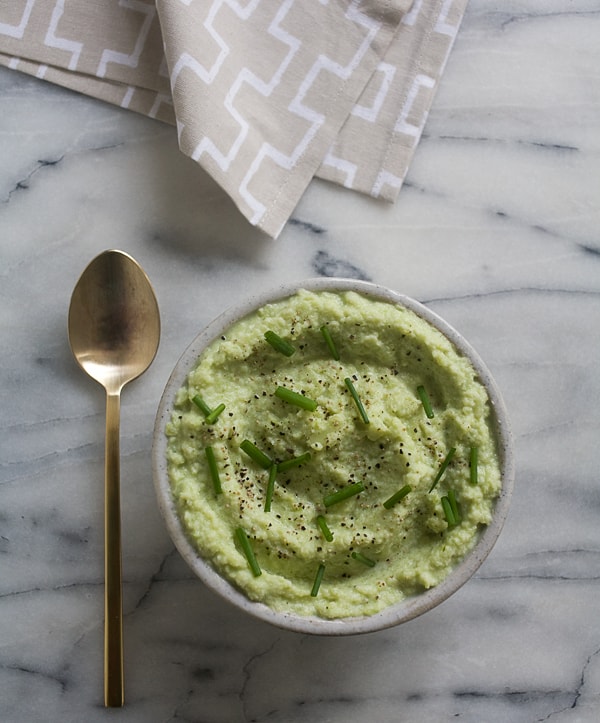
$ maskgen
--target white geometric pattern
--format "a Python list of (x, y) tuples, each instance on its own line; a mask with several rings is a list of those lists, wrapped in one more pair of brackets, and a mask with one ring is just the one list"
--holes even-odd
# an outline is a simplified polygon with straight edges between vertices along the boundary
[[(266, 211), (265, 205), (252, 195), (248, 186), (266, 159), (271, 159), (280, 167), (289, 171), (296, 167), (300, 158), (325, 121), (325, 116), (310, 105), (307, 98), (320, 73), (330, 73), (343, 80), (347, 80), (359, 64), (370, 46), (373, 38), (380, 28), (380, 23), (372, 20), (358, 9), (358, 2), (352, 2), (344, 16), (367, 30), (363, 40), (348, 63), (344, 66), (325, 55), (320, 54), (300, 84), (297, 93), (288, 106), (288, 110), (307, 121), (308, 125), (306, 131), (294, 148), (291, 153), (287, 154), (268, 142), (263, 143), (252, 162), (239, 188), (239, 192), (253, 212), (250, 222), (258, 225)], [(288, 0), (290, 6), (295, 0)]]
[(28, 24), (35, 0), (27, 0), (18, 23), (14, 24), (6, 22), (0, 22), (0, 35), (5, 35), (14, 38), (19, 39), (23, 38), (26, 29)]
[(249, 123), (235, 107), (234, 102), (244, 83), (246, 83), (264, 97), (269, 97), (281, 80), (282, 76), (292, 60), (300, 45), (299, 41), (283, 29), (280, 25), (295, 0), (286, 0), (280, 7), (268, 28), (267, 32), (289, 47), (289, 51), (270, 79), (266, 82), (257, 76), (247, 67), (242, 68), (225, 96), (224, 107), (240, 126), (240, 132), (226, 155), (221, 153), (214, 142), (206, 136), (197, 144), (191, 155), (194, 160), (198, 160), (205, 151), (217, 162), (222, 170), (227, 170), (230, 164), (235, 158), (248, 132)]
[(323, 160), (323, 165), (331, 166), (340, 172), (342, 180), (340, 182), (343, 186), (350, 189), (353, 188), (354, 181), (358, 168), (358, 166), (350, 161), (336, 156), (329, 150)]
[(378, 90), (372, 105), (368, 106), (357, 104), (353, 107), (351, 114), (361, 118), (372, 123), (376, 121), (379, 113), (382, 107), (396, 72), (396, 67), (386, 62), (379, 62), (376, 72), (381, 73), (381, 84)]
[(420, 74), (416, 76), (407, 94), (406, 100), (401, 110), (401, 112), (395, 124), (394, 130), (416, 139), (419, 135), (421, 130), (420, 124), (410, 123), (408, 119), (412, 111), (419, 94), (422, 89), (432, 89), (435, 84), (435, 80), (428, 76)]
[(445, 0), (445, 1), (438, 19), (435, 26), (435, 32), (446, 34), (452, 37), (456, 35), (458, 28), (456, 24), (452, 24), (447, 20), (453, 4), (453, 0)]
[(405, 25), (411, 26), (415, 25), (419, 17), (421, 17), (421, 13), (423, 2), (423, 0), (415, 0), (410, 10), (404, 17), (401, 23)]
[(58, 24), (61, 19), (64, 12), (64, 0), (58, 0), (52, 14), (50, 24), (44, 40), (46, 46), (64, 50), (72, 55), (67, 66), (68, 70), (75, 70), (83, 47), (83, 43), (58, 37), (56, 34)]
[(376, 197), (382, 195), (383, 190), (386, 186), (399, 190), (403, 182), (403, 179), (389, 172), (390, 171), (381, 170), (378, 175), (372, 189), (372, 194)]
[(100, 79), (106, 76), (108, 63), (115, 63), (125, 65), (132, 68), (137, 67), (141, 53), (144, 47), (153, 20), (156, 12), (155, 7), (139, 0), (119, 0), (119, 5), (132, 11), (142, 13), (145, 17), (139, 34), (136, 41), (133, 51), (129, 53), (120, 52), (112, 49), (104, 49), (96, 74)]
[[(329, 153), (336, 157), (344, 158), (352, 144), (353, 154), (368, 161), (359, 163), (352, 188), (391, 201), (395, 200), (403, 183), (411, 159), (422, 133), (433, 97), (450, 52), (466, 7), (466, 0), (414, 0), (412, 6), (402, 19), (395, 38), (382, 61), (396, 70), (385, 99), (377, 98), (381, 106), (376, 121), (368, 125), (366, 113), (352, 111)], [(316, 175), (343, 184), (344, 179), (340, 171), (325, 161)], [(378, 83), (375, 73), (364, 95), (374, 94), (373, 85)], [(359, 106), (363, 107), (368, 104), (359, 100)], [(380, 122), (380, 118), (386, 118), (386, 123)]]
[(196, 0), (13, 0), (0, 3), (0, 64), (60, 84), (175, 125), (181, 150), (199, 163), (225, 189), (248, 219), (272, 236), (278, 235), (313, 175), (386, 200), (396, 199), (425, 123), (430, 106), (465, 10), (467, 0)]

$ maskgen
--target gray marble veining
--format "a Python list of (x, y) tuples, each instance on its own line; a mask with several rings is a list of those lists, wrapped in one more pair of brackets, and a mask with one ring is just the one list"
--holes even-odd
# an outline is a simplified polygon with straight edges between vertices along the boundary
[[(321, 182), (313, 183), (278, 241), (270, 241), (248, 226), (221, 191), (178, 151), (174, 129), (7, 70), (0, 71), (0, 369), (0, 721), (14, 723), (103, 721), (233, 723), (449, 721), (530, 723), (600, 721), (600, 373), (600, 9), (597, 0), (472, 0), (400, 200), (390, 207)], [(248, 618), (222, 603), (190, 574), (171, 545), (155, 504), (149, 454), (154, 413), (172, 365), (197, 332), (223, 308), (266, 286), (316, 275), (371, 279), (419, 299), (443, 316), (471, 341), (495, 375), (510, 412), (516, 444), (517, 479), (511, 512), (498, 544), (473, 580), (439, 608), (398, 628), (357, 638), (323, 639), (284, 632)], [(72, 286), (92, 256), (116, 245), (138, 258), (154, 282), (164, 321), (161, 347), (152, 369), (124, 391), (122, 414), (126, 708), (107, 713), (102, 706), (103, 525), (102, 514), (104, 403), (102, 390), (82, 374), (69, 354), (65, 318)]]

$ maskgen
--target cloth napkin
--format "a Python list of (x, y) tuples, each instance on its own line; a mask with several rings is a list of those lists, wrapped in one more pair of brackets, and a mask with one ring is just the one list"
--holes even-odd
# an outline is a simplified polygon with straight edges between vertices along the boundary
[(279, 234), (311, 180), (316, 176), (391, 202), (396, 199), (426, 121), (427, 114), (469, 0), (94, 0), (0, 0), (0, 64), (176, 125), (181, 150), (195, 160), (228, 193), (248, 220), (273, 238)]

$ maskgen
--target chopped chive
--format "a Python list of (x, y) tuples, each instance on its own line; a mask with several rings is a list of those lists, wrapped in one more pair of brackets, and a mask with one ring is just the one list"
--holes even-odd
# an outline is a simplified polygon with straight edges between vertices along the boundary
[(319, 590), (323, 577), (325, 569), (325, 564), (321, 563), (318, 568), (315, 577), (313, 585), (310, 593), (312, 597), (317, 597)]
[(289, 357), (293, 355), (295, 351), (295, 349), (290, 343), (283, 339), (273, 331), (270, 330), (264, 333), (264, 337), (269, 344), (277, 351)]
[(273, 463), (271, 459), (254, 444), (246, 439), (241, 442), (240, 447), (243, 451), (264, 469), (269, 469)]
[(424, 386), (420, 385), (417, 388), (417, 392), (423, 406), (427, 418), (431, 419), (435, 416), (427, 393)]
[(327, 344), (331, 354), (334, 360), (339, 361), (340, 357), (337, 349), (333, 339), (326, 325), (325, 325), (320, 328), (320, 330)]
[(219, 404), (213, 411), (208, 405), (202, 397), (198, 393), (192, 398), (192, 402), (201, 410), (205, 417), (206, 424), (213, 424), (225, 408), (225, 404)]
[(406, 496), (411, 492), (412, 488), (408, 483), (400, 489), (386, 500), (383, 504), (384, 508), (389, 509)]
[(261, 576), (261, 569), (255, 556), (246, 532), (243, 528), (239, 527), (235, 530), (236, 536), (251, 569), (255, 577)]
[(474, 446), (470, 448), (470, 483), (474, 485), (478, 484), (478, 447)]
[(444, 495), (441, 500), (442, 507), (449, 527), (454, 527), (457, 523), (456, 519), (455, 519), (451, 504), (448, 497)]
[(271, 512), (271, 506), (274, 490), (274, 486), (277, 473), (279, 467), (273, 463), (269, 469), (269, 474), (266, 495), (265, 499), (264, 512)]
[(364, 487), (362, 483), (354, 483), (343, 488), (337, 492), (326, 496), (323, 500), (324, 507), (329, 507), (343, 501), (364, 491)]
[(447, 494), (448, 499), (450, 504), (455, 521), (455, 525), (459, 523), (461, 519), (458, 508), (455, 492), (453, 489), (450, 489)]
[(369, 419), (362, 403), (352, 381), (349, 377), (345, 377), (344, 381), (356, 405), (364, 423), (369, 425)]
[(329, 528), (325, 519), (324, 515), (317, 515), (317, 521), (318, 525), (326, 541), (331, 542), (333, 539), (333, 534)]
[(359, 552), (354, 551), (350, 554), (354, 559), (370, 567), (374, 567), (376, 564), (376, 562)]
[(442, 463), (434, 480), (429, 490), (430, 493), (436, 486), (442, 477), (447, 468), (451, 461), (456, 451), (456, 448), (452, 447), (449, 451), (446, 457)]
[(299, 466), (307, 462), (311, 459), (311, 452), (306, 452), (296, 457), (290, 458), (282, 462), (277, 464), (277, 468), (280, 473), (294, 467)]
[(214, 490), (217, 495), (222, 493), (222, 489), (220, 479), (219, 472), (214, 453), (212, 446), (207, 446), (205, 449), (205, 453), (209, 468), (211, 477), (213, 484)]
[(205, 420), (207, 424), (213, 424), (225, 408), (225, 404), (221, 403), (207, 415)]
[(318, 407), (317, 402), (299, 393), (293, 391), (284, 387), (278, 386), (275, 392), (275, 396), (276, 396), (284, 401), (295, 405), (306, 410), (313, 411)]
[(199, 394), (197, 394), (192, 398), (192, 402), (201, 410), (206, 418), (211, 412), (210, 408)]

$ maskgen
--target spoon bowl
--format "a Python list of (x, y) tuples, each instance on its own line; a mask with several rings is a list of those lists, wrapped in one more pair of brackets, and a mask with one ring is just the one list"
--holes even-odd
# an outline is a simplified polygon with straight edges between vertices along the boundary
[(157, 351), (160, 332), (159, 312), (155, 296), (146, 274), (132, 257), (121, 251), (109, 250), (96, 257), (83, 272), (73, 291), (69, 312), (69, 341), (76, 360), (86, 373), (102, 385), (108, 391), (117, 392), (126, 384), (142, 374), (152, 362)]
[(120, 418), (120, 394), (124, 385), (141, 375), (151, 364), (157, 352), (160, 335), (160, 315), (154, 291), (144, 271), (131, 256), (119, 250), (107, 250), (91, 261), (78, 280), (71, 297), (68, 319), (69, 342), (75, 359), (86, 373), (106, 389), (105, 500), (105, 592), (104, 689), (105, 707), (123, 706), (124, 700), (123, 661), (121, 543), (119, 434)]

